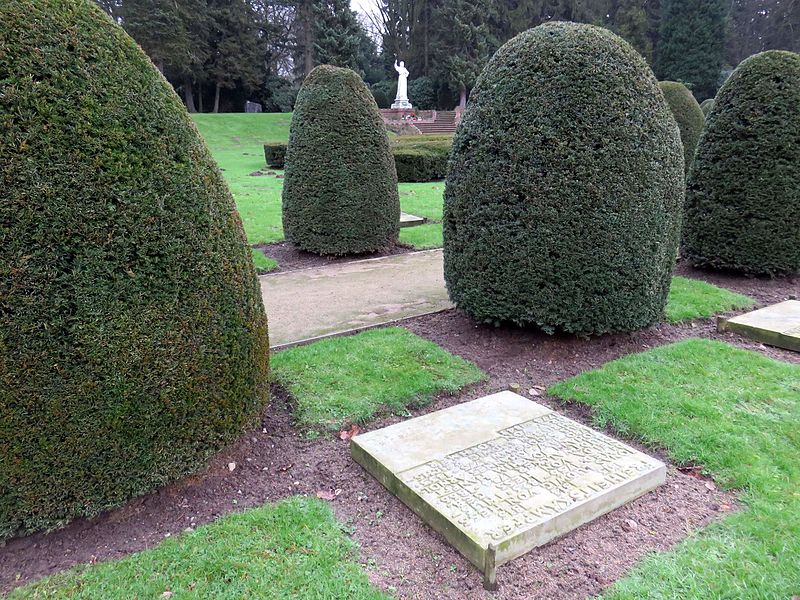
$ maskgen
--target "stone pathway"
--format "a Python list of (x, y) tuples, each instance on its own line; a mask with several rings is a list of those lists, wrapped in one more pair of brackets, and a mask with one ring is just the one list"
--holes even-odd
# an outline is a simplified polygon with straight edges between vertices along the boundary
[(270, 341), (273, 348), (334, 334), (391, 322), (397, 320), (452, 308), (444, 285), (442, 250), (437, 249), (373, 259), (362, 260), (325, 267), (318, 267), (260, 277), (261, 289), (269, 321)]

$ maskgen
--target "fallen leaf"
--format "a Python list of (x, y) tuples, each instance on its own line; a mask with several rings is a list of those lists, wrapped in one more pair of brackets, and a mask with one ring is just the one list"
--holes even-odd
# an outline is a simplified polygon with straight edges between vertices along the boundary
[(319, 498), (327, 501), (331, 501), (335, 499), (336, 493), (332, 490), (327, 491), (319, 491), (315, 494)]
[(164, 598), (170, 598), (173, 596), (173, 592), (169, 591), (164, 591), (161, 596)]
[(236, 463), (234, 462), (230, 462), (229, 464), (228, 462), (228, 468), (230, 472), (234, 471), (236, 467)]
[(712, 482), (708, 481), (705, 482), (705, 487), (711, 491), (716, 491), (716, 487), (715, 486)]
[(360, 428), (354, 423), (349, 430), (343, 430), (339, 432), (339, 436), (341, 440), (345, 440), (346, 441), (351, 439), (360, 433)]
[(539, 391), (533, 388), (532, 387), (529, 391), (529, 395), (534, 396), (539, 396), (541, 395)]
[(622, 522), (622, 528), (627, 531), (631, 531), (637, 528), (639, 524), (635, 521), (631, 519), (624, 519)]

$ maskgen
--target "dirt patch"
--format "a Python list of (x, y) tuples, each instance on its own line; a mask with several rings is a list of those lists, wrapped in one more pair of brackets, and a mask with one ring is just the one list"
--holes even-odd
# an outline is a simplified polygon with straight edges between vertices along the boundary
[(416, 250), (412, 247), (398, 244), (381, 252), (369, 253), (355, 256), (351, 255), (345, 256), (321, 256), (299, 250), (286, 241), (279, 243), (258, 245), (254, 247), (259, 249), (268, 257), (278, 261), (279, 268), (269, 273), (271, 274), (297, 270), (314, 267), (321, 267), (361, 260), (409, 253)]
[[(78, 521), (59, 531), (9, 541), (0, 551), (0, 590), (4, 591), (43, 576), (78, 564), (117, 558), (155, 545), (165, 538), (230, 513), (296, 494), (316, 495), (317, 491), (343, 490), (331, 503), (339, 519), (354, 530), (353, 538), (362, 545), (360, 557), (374, 583), (402, 598), (489, 599), (481, 586), (481, 574), (349, 458), (348, 444), (332, 435), (312, 442), (292, 427), (289, 400), (283, 390), (276, 387), (261, 425), (218, 456), (207, 470), (150, 494), (95, 519)], [(737, 508), (734, 496), (720, 491), (709, 481), (670, 468), (665, 486), (498, 569), (499, 598), (582, 598), (599, 592), (623, 574), (647, 552), (667, 550), (691, 532)], [(567, 336), (549, 336), (534, 330), (477, 325), (459, 311), (454, 310), (406, 320), (405, 327), (480, 365), (489, 375), (489, 380), (454, 395), (442, 395), (428, 407), (413, 412), (416, 416), (519, 384), (523, 393), (597, 367), (617, 357), (691, 337), (719, 339), (787, 361), (800, 363), (800, 354), (763, 346), (730, 333), (717, 333), (712, 319), (681, 325), (663, 325), (640, 332), (583, 339)], [(796, 280), (725, 279), (703, 278), (770, 303), (798, 293)], [(590, 410), (539, 396), (536, 400), (585, 423), (590, 421)], [(399, 421), (401, 417), (389, 416), (369, 424), (370, 430)], [(699, 277), (698, 272), (684, 271), (679, 273)]]
[(766, 277), (744, 276), (729, 272), (708, 271), (694, 268), (681, 261), (676, 269), (675, 274), (690, 278), (701, 279), (718, 286), (730, 289), (736, 292), (750, 296), (763, 304), (771, 304), (790, 299), (800, 299), (800, 276), (770, 278)]
[[(261, 505), (294, 494), (316, 495), (317, 491), (342, 490), (332, 504), (338, 519), (354, 530), (354, 537), (362, 546), (360, 557), (374, 583), (385, 589), (394, 588), (400, 598), (488, 598), (481, 586), (481, 574), (435, 533), (349, 458), (348, 443), (333, 436), (310, 442), (292, 427), (288, 398), (282, 389), (275, 387), (271, 409), (265, 414), (261, 427), (245, 435), (232, 448), (221, 454), (205, 472), (185, 479), (90, 521), (80, 520), (59, 531), (12, 540), (0, 552), (0, 584), (3, 591), (76, 564), (113, 559), (154, 546), (166, 537), (211, 521), (227, 513)], [(537, 597), (560, 598), (584, 597), (613, 582), (647, 551), (667, 549), (692, 531), (737, 508), (733, 495), (719, 491), (713, 484), (670, 468), (666, 485), (644, 497), (500, 568), (498, 598), (517, 598), (536, 589)], [(471, 399), (496, 387), (488, 382), (456, 396), (445, 396), (416, 415)], [(372, 424), (370, 428), (378, 428), (400, 420), (393, 416)], [(230, 461), (237, 464), (232, 473), (227, 466)]]

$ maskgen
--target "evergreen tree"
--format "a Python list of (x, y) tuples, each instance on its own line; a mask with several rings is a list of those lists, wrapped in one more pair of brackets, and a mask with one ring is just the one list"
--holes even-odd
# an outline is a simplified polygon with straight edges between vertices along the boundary
[(486, 63), (500, 44), (495, 34), (497, 30), (498, 14), (495, 9), (495, 3), (490, 0), (443, 0), (435, 10), (435, 20), (440, 28), (435, 44), (435, 54), (440, 78), (444, 79), (455, 89), (459, 91), (459, 106), (464, 107), (466, 103), (467, 92), (473, 85)]
[(660, 38), (657, 49), (655, 69), (659, 79), (677, 81), (687, 84), (699, 100), (715, 96), (718, 85), (725, 47), (726, 19), (727, 15), (724, 0), (662, 0), (661, 11)]
[(654, 22), (646, 7), (647, 3), (642, 0), (619, 0), (612, 18), (612, 29), (627, 41), (652, 64), (653, 48)]
[(246, 90), (250, 91), (257, 88), (264, 80), (264, 51), (256, 35), (254, 12), (246, 0), (210, 0), (208, 5), (211, 22), (211, 32), (209, 38), (209, 58), (204, 68), (205, 75), (215, 88), (213, 112), (219, 112), (220, 93), (222, 88), (230, 89), (240, 85)]

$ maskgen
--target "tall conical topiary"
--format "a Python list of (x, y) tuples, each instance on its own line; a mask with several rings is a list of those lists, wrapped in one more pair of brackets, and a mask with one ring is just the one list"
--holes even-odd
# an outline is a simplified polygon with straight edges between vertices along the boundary
[(258, 416), (267, 398), (268, 340), (266, 318), (250, 255), (232, 197), (206, 147), (173, 90), (131, 38), (90, 0), (4, 0), (0, 5), (0, 363), (0, 538), (28, 531), (57, 527), (76, 517), (91, 516), (197, 469)]
[(693, 161), (699, 139), (705, 123), (705, 119), (702, 109), (688, 88), (680, 82), (662, 81), (659, 85), (679, 127), (681, 139), (684, 151), (685, 169), (687, 173)]
[(784, 51), (769, 51), (751, 57), (742, 62), (718, 93), (707, 122), (687, 184), (683, 253), (696, 266), (729, 269), (747, 273), (774, 275), (800, 271), (800, 55)]
[(383, 122), (372, 94), (359, 76), (352, 70), (323, 65), (313, 69), (306, 78), (299, 92), (291, 125), (289, 142), (285, 160), (286, 168), (282, 200), (284, 233), (287, 239), (300, 249), (324, 255), (354, 254), (378, 251), (394, 245), (398, 237), (400, 210), (395, 167)]
[(662, 320), (678, 241), (684, 189), (683, 152), (677, 127), (654, 76), (642, 57), (628, 44), (609, 31), (596, 27), (569, 23), (549, 23), (519, 34), (496, 53), (480, 76), (455, 137), (446, 185), (444, 211), (444, 270), (450, 296), (456, 304), (481, 321), (504, 321), (537, 325), (548, 331), (558, 330), (593, 334), (642, 328)]
[(713, 98), (709, 98), (705, 100), (700, 104), (700, 106), (705, 118), (707, 117), (713, 107), (715, 102)]

